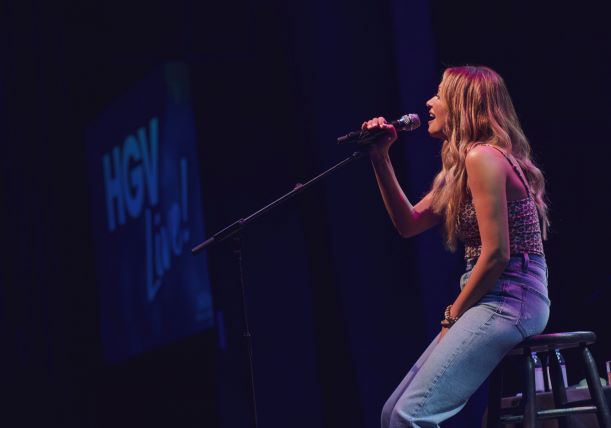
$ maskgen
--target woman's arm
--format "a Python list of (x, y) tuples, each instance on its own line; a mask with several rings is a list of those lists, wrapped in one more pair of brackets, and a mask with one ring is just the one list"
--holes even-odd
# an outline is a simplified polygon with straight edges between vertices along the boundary
[(388, 154), (380, 156), (370, 155), (371, 161), (374, 168), (376, 178), (384, 204), (391, 219), (396, 229), (402, 237), (411, 237), (417, 235), (438, 224), (441, 220), (441, 216), (433, 212), (431, 205), (431, 193), (428, 194), (414, 206), (409, 201), (398, 182)]
[(481, 253), (466, 284), (452, 306), (450, 316), (458, 317), (473, 305), (488, 292), (504, 270), (509, 260), (510, 254), (506, 189), (508, 172), (506, 161), (496, 149), (484, 146), (480, 146), (471, 150), (466, 157), (466, 166), (468, 177), (468, 183), (473, 199), (482, 244)]
[(441, 221), (441, 216), (434, 213), (431, 207), (431, 193), (428, 194), (419, 202), (414, 207), (407, 198), (398, 182), (388, 153), (390, 147), (397, 137), (396, 131), (392, 125), (387, 124), (382, 116), (363, 123), (362, 129), (381, 129), (387, 132), (374, 144), (369, 147), (369, 154), (384, 204), (393, 223), (400, 235), (404, 237), (409, 237), (417, 235), (437, 224)]

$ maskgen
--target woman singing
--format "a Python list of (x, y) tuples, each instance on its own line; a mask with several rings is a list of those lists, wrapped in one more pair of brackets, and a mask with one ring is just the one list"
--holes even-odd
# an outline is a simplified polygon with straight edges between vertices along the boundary
[(466, 66), (446, 68), (437, 94), (426, 103), (430, 114), (428, 129), (430, 135), (443, 141), (441, 150), (442, 168), (435, 178), (429, 193), (414, 206), (408, 201), (397, 180), (387, 152), (397, 137), (396, 130), (381, 117), (366, 121), (361, 128), (369, 130), (381, 129), (386, 131), (370, 149), (370, 157), (385, 206), (398, 232), (405, 237), (415, 236), (440, 223), (444, 225), (447, 247), (455, 250), (457, 239), (464, 241), (466, 269), (460, 280), (461, 291), (441, 315), (441, 330), (384, 405), (381, 419), (383, 428), (414, 427), (435, 427), (461, 410), (467, 401), (509, 350), (525, 338), (543, 331), (549, 316), (549, 300), (547, 296), (547, 269), (542, 243), (549, 223), (544, 198), (544, 177), (531, 158), (529, 144), (522, 130), (503, 79), (490, 68)]

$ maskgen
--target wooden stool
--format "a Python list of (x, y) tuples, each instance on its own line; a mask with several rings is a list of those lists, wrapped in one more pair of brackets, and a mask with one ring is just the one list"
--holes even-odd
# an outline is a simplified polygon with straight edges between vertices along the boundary
[[(534, 428), (538, 426), (538, 421), (542, 419), (559, 418), (558, 423), (561, 428), (571, 428), (572, 423), (569, 416), (582, 413), (596, 413), (600, 428), (611, 428), (611, 414), (604, 395), (595, 361), (587, 347), (596, 341), (595, 332), (583, 331), (539, 335), (528, 338), (514, 348), (508, 355), (519, 355), (523, 362), (524, 390), (521, 402), (518, 407), (509, 409), (501, 409), (502, 387), (502, 361), (490, 376), (487, 428), (499, 428), (503, 424), (521, 422), (524, 428)], [(534, 364), (531, 356), (532, 352), (542, 353), (553, 352), (557, 349), (567, 349), (569, 348), (580, 348), (584, 360), (587, 382), (591, 400), (582, 404), (591, 404), (571, 407), (567, 400), (561, 367), (555, 358), (549, 358), (550, 362), (549, 372), (555, 407), (549, 410), (536, 410), (536, 397)]]

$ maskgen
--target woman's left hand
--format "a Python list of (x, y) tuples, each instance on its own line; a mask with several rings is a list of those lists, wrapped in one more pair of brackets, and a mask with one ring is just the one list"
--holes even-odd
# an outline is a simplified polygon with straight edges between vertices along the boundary
[(439, 340), (440, 342), (449, 329), (446, 327), (444, 326), (443, 325), (440, 333), (439, 336)]

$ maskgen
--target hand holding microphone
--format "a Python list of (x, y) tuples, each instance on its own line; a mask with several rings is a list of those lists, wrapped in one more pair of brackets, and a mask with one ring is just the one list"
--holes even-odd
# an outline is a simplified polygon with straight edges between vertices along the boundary
[(420, 120), (417, 114), (407, 114), (397, 120), (388, 123), (384, 117), (378, 117), (370, 120), (363, 123), (360, 131), (353, 131), (337, 139), (338, 144), (353, 143), (359, 146), (374, 144), (385, 144), (389, 147), (397, 138), (397, 132), (408, 131), (412, 131), (420, 126)]

